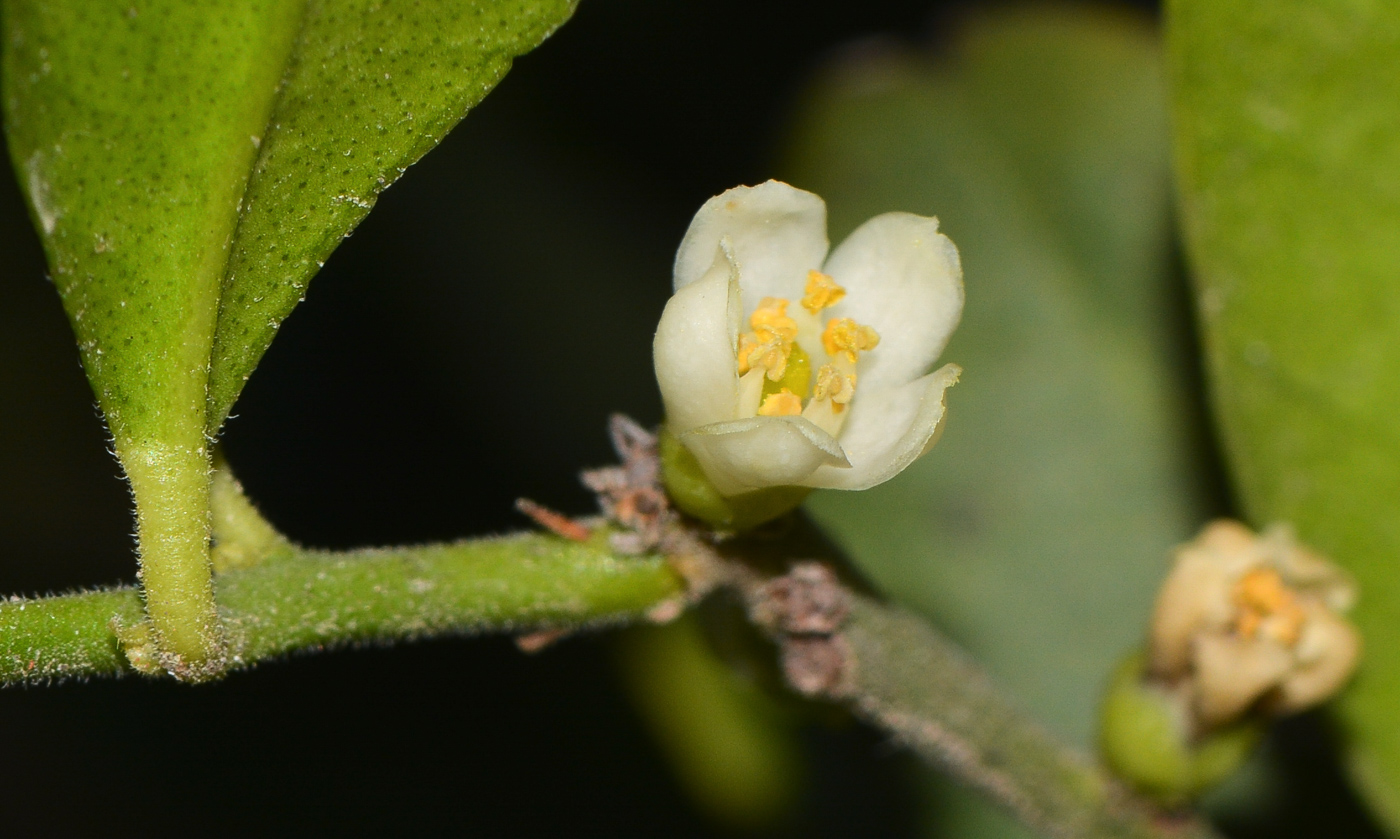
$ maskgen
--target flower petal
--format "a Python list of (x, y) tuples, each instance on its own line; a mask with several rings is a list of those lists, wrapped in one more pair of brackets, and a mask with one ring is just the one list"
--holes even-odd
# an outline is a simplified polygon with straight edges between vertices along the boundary
[(901, 386), (923, 375), (935, 362), (960, 320), (964, 297), (960, 260), (954, 243), (938, 232), (938, 219), (905, 213), (888, 213), (869, 219), (836, 248), (823, 269), (848, 291), (846, 297), (828, 312), (831, 317), (847, 317), (874, 328), (880, 336), (880, 346), (861, 358), (860, 377), (862, 387), (884, 388)]
[(1320, 604), (1314, 604), (1296, 651), (1298, 664), (1280, 685), (1273, 702), (1274, 709), (1282, 713), (1292, 713), (1304, 710), (1331, 697), (1343, 686), (1354, 670), (1361, 654), (1361, 639), (1355, 628)]
[(875, 391), (864, 391), (865, 376), (862, 371), (857, 396), (849, 408), (851, 412), (840, 435), (840, 443), (851, 464), (849, 469), (821, 468), (801, 484), (808, 487), (856, 490), (869, 488), (892, 478), (929, 449), (937, 440), (945, 413), (944, 391), (958, 380), (961, 370), (957, 365), (949, 364), (928, 375), (899, 387)]
[(828, 250), (825, 203), (818, 196), (772, 179), (755, 187), (735, 187), (709, 200), (699, 209), (678, 249), (674, 271), (674, 287), (678, 290), (699, 279), (710, 267), (716, 246), (727, 238), (740, 273), (745, 314), (753, 311), (762, 297), (801, 297), (808, 270), (820, 268)]
[(1262, 637), (1246, 638), (1238, 635), (1208, 634), (1196, 638), (1193, 654), (1197, 691), (1195, 699), (1198, 713), (1206, 725), (1217, 725), (1235, 717), (1267, 691), (1275, 687), (1288, 672), (1292, 664), (1292, 657), (1282, 645)]
[(808, 477), (819, 468), (836, 470), (847, 465), (847, 458), (836, 440), (809, 421), (800, 417), (757, 417), (712, 424), (698, 428), (680, 436), (681, 441), (695, 454), (709, 479), (723, 495), (733, 495), (773, 486), (804, 485)]
[(711, 267), (701, 278), (676, 292), (667, 303), (655, 334), (653, 346), (654, 366), (669, 425), (678, 434), (699, 426), (732, 419), (736, 416), (739, 384), (736, 363), (737, 338), (741, 317), (737, 272), (728, 254), (718, 248), (711, 252)]
[(1229, 594), (1237, 578), (1208, 545), (1193, 543), (1177, 548), (1175, 565), (1159, 590), (1150, 627), (1151, 670), (1160, 677), (1175, 679), (1187, 674), (1190, 667), (1194, 638), (1203, 631), (1224, 631), (1233, 617), (1234, 607)]

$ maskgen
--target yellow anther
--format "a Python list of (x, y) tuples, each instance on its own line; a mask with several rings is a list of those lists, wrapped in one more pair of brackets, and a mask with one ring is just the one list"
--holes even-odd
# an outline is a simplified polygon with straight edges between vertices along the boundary
[(738, 372), (742, 376), (754, 367), (765, 367), (767, 377), (773, 381), (780, 380), (785, 374), (792, 345), (776, 337), (765, 340), (755, 333), (746, 333), (741, 336), (737, 359), (738, 363)]
[(834, 365), (826, 364), (819, 369), (813, 395), (814, 400), (831, 400), (833, 410), (839, 413), (853, 399), (856, 383), (856, 375), (841, 372)]
[(809, 270), (804, 296), (800, 304), (813, 315), (837, 303), (846, 296), (846, 290), (838, 284), (829, 276), (815, 270)]
[(800, 398), (787, 388), (783, 388), (777, 393), (770, 394), (765, 397), (762, 404), (758, 410), (758, 414), (762, 416), (793, 416), (802, 414), (802, 406)]
[(824, 348), (829, 356), (835, 357), (840, 353), (844, 353), (847, 359), (853, 363), (857, 360), (859, 352), (875, 349), (880, 340), (878, 333), (871, 327), (858, 324), (850, 318), (831, 318), (822, 336)]
[(798, 328), (796, 322), (785, 314), (789, 303), (788, 299), (768, 297), (762, 300), (750, 318), (751, 327), (760, 339), (765, 341), (777, 338), (788, 344), (796, 339)]
[(1262, 629), (1279, 642), (1291, 646), (1298, 641), (1307, 616), (1296, 596), (1286, 585), (1276, 570), (1264, 568), (1257, 568), (1243, 576), (1235, 586), (1233, 599), (1240, 612), (1235, 628), (1239, 634), (1250, 639)]
[(739, 375), (743, 375), (756, 366), (765, 368), (767, 377), (772, 381), (778, 381), (784, 376), (797, 332), (797, 323), (785, 314), (789, 303), (787, 299), (770, 297), (763, 299), (749, 319), (754, 331), (741, 335), (737, 359)]

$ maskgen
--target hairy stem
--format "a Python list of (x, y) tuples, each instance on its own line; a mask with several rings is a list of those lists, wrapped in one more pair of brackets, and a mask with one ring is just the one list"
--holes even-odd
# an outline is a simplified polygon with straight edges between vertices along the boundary
[[(339, 553), (310, 551), (286, 545), (257, 565), (230, 571), (215, 579), (231, 667), (240, 667), (295, 651), (367, 641), (390, 641), (438, 635), (577, 628), (642, 619), (650, 609), (683, 596), (681, 582), (661, 557), (618, 557), (608, 546), (604, 533), (583, 544), (541, 534), (524, 534), (439, 545)], [(154, 652), (141, 649), (142, 604), (136, 588), (122, 588), (0, 603), (0, 684), (130, 672)]]
[(849, 659), (843, 684), (831, 692), (863, 718), (898, 737), (917, 753), (994, 798), (1027, 825), (1048, 836), (1084, 839), (1127, 837), (1154, 839), (1216, 836), (1208, 826), (1193, 818), (1163, 816), (1132, 796), (1087, 757), (1053, 739), (997, 689), (978, 666), (922, 619), (900, 609), (855, 596), (842, 634)]
[[(438, 635), (573, 629), (649, 618), (667, 620), (703, 593), (722, 586), (742, 593), (752, 619), (780, 643), (787, 680), (801, 693), (833, 699), (1003, 805), (1028, 826), (1047, 836), (1080, 839), (1208, 839), (1216, 834), (1190, 815), (1165, 815), (1131, 794), (1089, 759), (1052, 738), (1003, 694), (963, 652), (918, 616), (847, 590), (827, 565), (799, 562), (777, 578), (731, 556), (746, 553), (738, 542), (722, 553), (705, 533), (675, 522), (656, 541), (661, 555), (619, 556), (610, 543), (615, 530), (600, 526), (586, 542), (533, 533), (448, 544), (335, 553), (302, 549), (279, 535), (247, 502), (233, 477), (220, 468), (212, 485), (215, 585), (230, 667), (240, 667), (293, 652), (365, 641), (390, 641)], [(0, 684), (135, 671), (158, 673), (160, 651), (135, 588), (0, 602)]]
[(273, 557), (258, 567), (218, 577), (218, 594), (236, 664), (244, 664), (300, 649), (367, 640), (407, 639), (434, 635), (508, 631), (521, 632), (549, 628), (571, 629), (639, 619), (659, 603), (682, 596), (681, 584), (662, 558), (617, 557), (602, 536), (582, 544), (547, 535), (528, 534), (423, 547), (359, 551), (342, 554), (303, 552)]

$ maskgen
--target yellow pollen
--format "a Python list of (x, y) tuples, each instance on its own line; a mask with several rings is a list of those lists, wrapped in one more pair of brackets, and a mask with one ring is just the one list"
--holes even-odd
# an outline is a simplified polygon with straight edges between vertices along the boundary
[(809, 270), (804, 296), (800, 304), (813, 315), (837, 303), (846, 296), (846, 290), (835, 282), (831, 277), (815, 270)]
[(1290, 647), (1298, 641), (1306, 616), (1294, 593), (1286, 585), (1276, 570), (1260, 568), (1245, 574), (1236, 585), (1233, 594), (1233, 599), (1240, 612), (1235, 626), (1239, 634), (1251, 639), (1262, 629), (1266, 629), (1274, 639)]
[(739, 374), (743, 375), (756, 366), (765, 368), (767, 377), (772, 381), (778, 381), (784, 376), (797, 332), (796, 322), (785, 314), (789, 303), (787, 299), (770, 297), (763, 299), (749, 319), (754, 331), (741, 335), (737, 357)]
[(769, 297), (763, 299), (750, 318), (751, 327), (761, 340), (770, 340), (775, 337), (788, 344), (795, 340), (798, 330), (796, 322), (786, 315), (786, 309), (790, 302), (786, 299)]
[(878, 334), (872, 327), (860, 325), (850, 318), (831, 318), (822, 336), (823, 345), (829, 356), (835, 357), (842, 352), (851, 363), (856, 362), (859, 352), (875, 349), (881, 339)]
[(802, 407), (800, 398), (787, 388), (783, 388), (777, 393), (770, 394), (765, 397), (762, 404), (758, 410), (758, 414), (762, 416), (793, 416), (802, 414)]
[(738, 364), (739, 374), (743, 375), (756, 366), (766, 369), (765, 375), (772, 381), (779, 381), (786, 373), (788, 359), (791, 353), (791, 344), (785, 344), (779, 339), (762, 340), (754, 333), (747, 333), (741, 336), (738, 354)]
[(843, 373), (828, 363), (819, 369), (813, 395), (814, 400), (831, 400), (833, 410), (839, 413), (853, 398), (856, 384), (856, 375)]

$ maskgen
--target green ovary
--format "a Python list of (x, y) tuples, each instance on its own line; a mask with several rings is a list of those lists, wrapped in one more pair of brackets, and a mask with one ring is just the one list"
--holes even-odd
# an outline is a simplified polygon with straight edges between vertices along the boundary
[(779, 380), (774, 381), (765, 377), (762, 392), (763, 398), (786, 389), (805, 401), (809, 398), (812, 374), (810, 358), (800, 345), (794, 342), (787, 360), (786, 372)]

